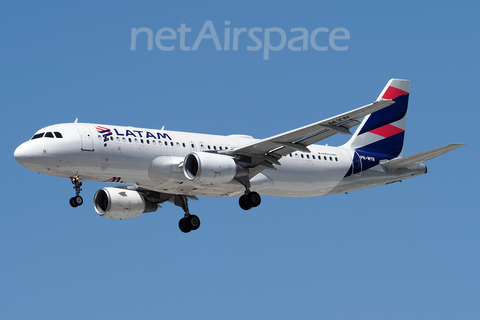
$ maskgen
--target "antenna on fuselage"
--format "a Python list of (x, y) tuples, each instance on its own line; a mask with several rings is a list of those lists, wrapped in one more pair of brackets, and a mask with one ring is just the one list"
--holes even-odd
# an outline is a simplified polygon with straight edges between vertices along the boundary
[(74, 122), (76, 124), (78, 120), (78, 118), (76, 118)]
[(165, 127), (164, 125), (160, 130), (161, 131), (163, 131)]

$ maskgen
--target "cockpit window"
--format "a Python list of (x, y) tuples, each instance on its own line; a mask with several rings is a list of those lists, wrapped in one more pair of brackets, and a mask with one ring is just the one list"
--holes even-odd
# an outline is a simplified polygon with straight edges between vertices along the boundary
[(32, 140), (41, 138), (45, 137), (46, 138), (63, 138), (63, 135), (59, 132), (46, 132), (48, 133), (41, 132), (43, 133), (38, 133), (34, 135), (31, 139)]
[(35, 134), (31, 139), (32, 140), (36, 139), (41, 138), (44, 136), (44, 133), (37, 133), (39, 134)]

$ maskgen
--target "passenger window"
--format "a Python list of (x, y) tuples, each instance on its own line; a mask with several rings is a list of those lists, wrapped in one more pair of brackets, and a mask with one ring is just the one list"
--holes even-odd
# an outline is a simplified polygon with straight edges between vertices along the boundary
[(31, 139), (32, 140), (36, 139), (41, 138), (44, 136), (44, 133), (37, 133), (39, 134), (35, 134)]
[(52, 132), (47, 132), (44, 137), (50, 138), (54, 138), (54, 136)]
[(62, 134), (59, 132), (54, 132), (56, 138), (63, 138)]
[(338, 157), (335, 157), (335, 159), (338, 163)]

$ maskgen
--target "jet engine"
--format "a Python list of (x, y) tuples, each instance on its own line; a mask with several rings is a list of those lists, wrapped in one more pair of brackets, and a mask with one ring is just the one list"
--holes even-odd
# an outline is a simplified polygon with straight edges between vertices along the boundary
[(96, 212), (101, 216), (114, 219), (124, 219), (137, 217), (146, 212), (153, 212), (158, 209), (158, 205), (145, 199), (140, 193), (136, 191), (110, 187), (104, 188), (97, 191), (94, 197), (94, 207)]
[(195, 152), (187, 155), (184, 160), (183, 165), (183, 170), (186, 177), (191, 181), (214, 184), (227, 183), (233, 180), (234, 178), (248, 174), (248, 170), (238, 165), (232, 157), (225, 155), (203, 152)]

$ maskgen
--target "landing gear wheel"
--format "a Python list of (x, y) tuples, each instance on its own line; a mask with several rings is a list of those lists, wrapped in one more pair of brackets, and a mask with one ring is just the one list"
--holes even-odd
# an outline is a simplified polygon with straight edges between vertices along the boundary
[(193, 231), (198, 229), (200, 226), (200, 219), (195, 215), (188, 215), (190, 216), (186, 217), (185, 224), (185, 226), (189, 229)]
[(74, 202), (75, 202), (77, 206), (81, 206), (83, 203), (83, 198), (81, 196), (77, 196), (75, 197), (74, 198)]
[(174, 195), (173, 201), (176, 206), (179, 206), (183, 208), (185, 212), (185, 216), (179, 221), (179, 228), (183, 233), (187, 233), (191, 231), (197, 230), (200, 226), (200, 220), (198, 216), (190, 214), (188, 206), (188, 200), (187, 196), (183, 195)]
[(186, 228), (185, 224), (186, 218), (181, 218), (179, 222), (179, 226), (180, 230), (184, 233), (189, 233), (191, 230), (187, 228)]
[(261, 199), (260, 195), (256, 192), (251, 192), (246, 195), (246, 201), (248, 205), (252, 207), (256, 207), (260, 205), (261, 201)]
[(253, 207), (249, 205), (247, 201), (247, 197), (244, 195), (239, 198), (239, 203), (240, 207), (244, 210), (249, 210)]
[(187, 233), (191, 231), (197, 230), (200, 226), (200, 220), (198, 216), (194, 215), (188, 215), (188, 216), (181, 219), (180, 219), (179, 223), (179, 227), (182, 232)]
[(72, 207), (76, 207), (82, 205), (83, 203), (83, 198), (80, 196), (75, 196), (70, 199), (70, 204)]

